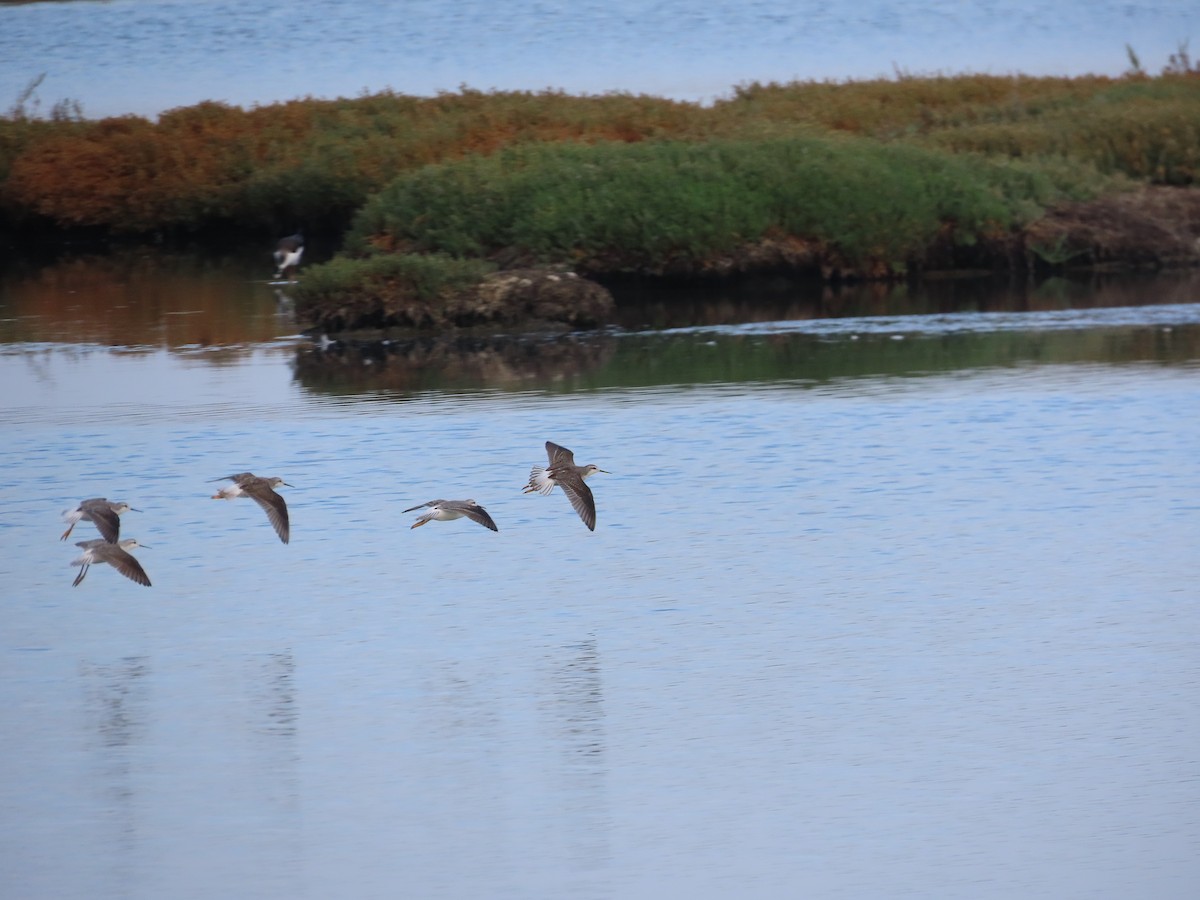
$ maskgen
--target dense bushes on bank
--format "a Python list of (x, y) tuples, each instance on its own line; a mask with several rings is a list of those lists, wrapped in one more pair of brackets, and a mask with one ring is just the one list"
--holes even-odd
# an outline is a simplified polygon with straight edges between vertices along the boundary
[(491, 258), (522, 263), (571, 263), (585, 272), (692, 270), (709, 258), (767, 238), (789, 236), (816, 242), (826, 255), (856, 267), (877, 259), (894, 271), (918, 263), (938, 235), (966, 244), (1024, 223), (1053, 201), (1091, 197), (1113, 183), (1091, 167), (1000, 162), (975, 154), (954, 154), (904, 143), (882, 143), (861, 138), (800, 135), (757, 140), (649, 141), (636, 144), (542, 144), (513, 147), (485, 157), (469, 157), (400, 176), (363, 206), (347, 236), (346, 251), (355, 255), (373, 250)]
[(341, 229), (369, 195), (399, 174), (436, 161), (491, 151), (514, 142), (605, 139), (628, 140), (684, 130), (699, 108), (654, 98), (621, 96), (578, 98), (555, 94), (465, 92), (424, 99), (387, 93), (333, 101), (300, 100), (247, 110), (213, 102), (168, 111), (155, 122), (132, 116), (93, 121), (74, 119), (47, 121), (18, 117), (0, 118), (0, 216), (12, 222), (39, 216), (60, 227), (97, 226), (123, 233), (200, 229), (217, 224), (250, 229)]
[[(529, 318), (574, 325), (602, 320), (612, 300), (602, 288), (560, 272), (693, 274), (784, 267), (846, 277), (893, 277), (925, 266), (992, 265), (999, 259), (1112, 263), (1128, 257), (1139, 265), (1186, 264), (1194, 257), (1193, 190), (1178, 204), (1158, 200), (1096, 206), (1099, 219), (1080, 203), (1147, 185), (1194, 186), (1200, 162), (1200, 73), (1187, 61), (1154, 78), (1136, 70), (1124, 78), (930, 77), (843, 83), (750, 84), (708, 107), (645, 96), (463, 91), (423, 99), (389, 93), (331, 101), (300, 100), (245, 110), (213, 102), (169, 111), (154, 122), (131, 116), (90, 122), (71, 103), (57, 103), (49, 120), (27, 115), (20, 103), (0, 120), (0, 229), (35, 223), (54, 229), (86, 228), (134, 236), (245, 231), (265, 236), (294, 230), (346, 234), (344, 253), (325, 265), (307, 265), (296, 293), (298, 310), (319, 327), (456, 327)], [(1159, 214), (1187, 217), (1182, 227), (1160, 228)], [(1123, 224), (1140, 216), (1136, 236)]]
[(332, 101), (300, 100), (245, 110), (213, 102), (172, 110), (153, 122), (133, 116), (91, 122), (71, 113), (70, 105), (55, 104), (64, 113), (49, 120), (32, 119), (18, 106), (0, 121), (0, 225), (38, 220), (60, 228), (84, 226), (134, 234), (233, 227), (250, 230), (344, 228), (357, 208), (396, 177), (428, 165), (529, 144), (662, 141), (759, 140), (836, 133), (876, 143), (931, 147), (950, 154), (977, 153), (1008, 159), (1064, 159), (1081, 162), (1101, 172), (1172, 184), (1193, 184), (1200, 150), (1200, 75), (1189, 69), (1151, 78), (1139, 73), (1122, 79), (976, 76), (909, 78), (864, 82), (742, 86), (730, 98), (707, 107), (645, 96), (574, 97), (555, 92), (458, 92), (425, 99), (389, 93)]

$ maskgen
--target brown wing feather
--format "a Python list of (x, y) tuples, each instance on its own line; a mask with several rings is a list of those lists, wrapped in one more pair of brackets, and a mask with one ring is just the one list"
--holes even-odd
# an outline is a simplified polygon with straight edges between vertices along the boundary
[(131, 555), (120, 547), (115, 547), (107, 553), (107, 560), (123, 575), (141, 585), (151, 586), (151, 582), (139, 562)]
[(110, 543), (116, 543), (119, 537), (120, 521), (118, 514), (110, 508), (106, 500), (95, 502), (89, 502), (85, 509), (104, 540)]
[(473, 521), (490, 529), (498, 532), (498, 528), (491, 517), (484, 508), (476, 504), (475, 506), (464, 507), (464, 511), (467, 517)]
[(545, 447), (548, 455), (550, 469), (562, 465), (574, 465), (574, 459), (573, 452), (561, 446), (547, 440)]
[(558, 480), (558, 483), (568, 498), (571, 504), (589, 530), (595, 531), (596, 519), (595, 504), (593, 494), (582, 478), (577, 476)]
[(219, 481), (228, 480), (241, 484), (247, 480), (254, 479), (256, 476), (248, 472), (243, 473), (239, 473), (212, 479), (207, 483), (211, 483)]
[(283, 543), (289, 543), (290, 525), (286, 502), (282, 496), (265, 485), (255, 485), (253, 490), (247, 492), (251, 498), (263, 508), (267, 515), (269, 520)]

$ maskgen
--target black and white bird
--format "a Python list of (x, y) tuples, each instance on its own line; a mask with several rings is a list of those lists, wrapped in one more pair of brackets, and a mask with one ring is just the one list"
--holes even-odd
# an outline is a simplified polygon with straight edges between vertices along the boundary
[(281, 279), (288, 275), (289, 270), (293, 270), (299, 265), (304, 249), (304, 241), (302, 233), (298, 232), (292, 235), (278, 239), (274, 253), (274, 260), (277, 270), (275, 274), (276, 280)]

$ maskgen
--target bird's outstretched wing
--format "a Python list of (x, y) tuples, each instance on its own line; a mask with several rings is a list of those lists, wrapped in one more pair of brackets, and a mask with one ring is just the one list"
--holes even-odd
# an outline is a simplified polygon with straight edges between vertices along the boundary
[(481, 506), (474, 504), (461, 507), (466, 516), (473, 521), (493, 531), (498, 532), (498, 528), (493, 520), (486, 510)]
[(120, 521), (119, 516), (110, 506), (107, 500), (100, 499), (87, 502), (81, 506), (88, 514), (105, 541), (115, 544), (119, 540)]
[(572, 506), (589, 530), (595, 531), (596, 519), (596, 513), (594, 497), (591, 490), (580, 476), (560, 478), (558, 483), (570, 501)]
[(263, 508), (267, 515), (269, 520), (283, 543), (289, 543), (290, 527), (288, 511), (284, 498), (268, 486), (262, 485), (255, 485), (245, 492)]
[(574, 465), (574, 457), (573, 452), (568, 449), (547, 440), (545, 447), (547, 451), (550, 468), (552, 468), (563, 465)]
[(140, 563), (130, 554), (122, 548), (114, 547), (106, 553), (107, 560), (124, 576), (143, 586), (151, 586), (151, 582)]

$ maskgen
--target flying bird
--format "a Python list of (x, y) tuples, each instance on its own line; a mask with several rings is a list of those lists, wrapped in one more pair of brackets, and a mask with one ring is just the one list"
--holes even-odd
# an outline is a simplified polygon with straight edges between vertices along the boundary
[(264, 509), (272, 525), (283, 543), (289, 543), (290, 529), (288, 510), (284, 498), (273, 489), (279, 485), (292, 486), (278, 477), (262, 478), (247, 472), (216, 479), (212, 481), (231, 480), (234, 484), (221, 488), (211, 498), (231, 500), (241, 496), (248, 496)]
[(421, 515), (411, 527), (416, 528), (432, 521), (448, 521), (465, 517), (493, 531), (498, 531), (498, 528), (487, 511), (474, 500), (447, 500), (439, 499), (420, 504), (404, 511), (406, 513), (427, 507), (430, 511)]
[(561, 487), (573, 507), (589, 530), (595, 531), (596, 515), (594, 496), (584, 480), (598, 472), (609, 473), (593, 464), (579, 466), (575, 464), (573, 452), (548, 440), (545, 445), (549, 462), (548, 467), (532, 466), (530, 480), (523, 492), (530, 493), (535, 491), (544, 495), (549, 495), (555, 486)]
[(293, 270), (299, 265), (304, 249), (304, 240), (301, 232), (278, 239), (273, 257), (276, 267), (275, 279), (283, 278), (289, 269)]
[(140, 564), (128, 551), (141, 545), (136, 539), (128, 538), (115, 543), (100, 539), (77, 542), (76, 546), (82, 548), (81, 555), (70, 564), (82, 566), (72, 585), (77, 587), (84, 579), (90, 566), (99, 563), (109, 563), (121, 574), (141, 585), (150, 586), (151, 582)]
[(94, 523), (104, 540), (110, 543), (116, 543), (119, 536), (120, 523), (119, 516), (129, 510), (138, 511), (124, 502), (109, 501), (105, 498), (93, 498), (82, 501), (76, 508), (62, 511), (63, 520), (70, 525), (59, 539), (66, 541), (79, 521), (89, 521)]

